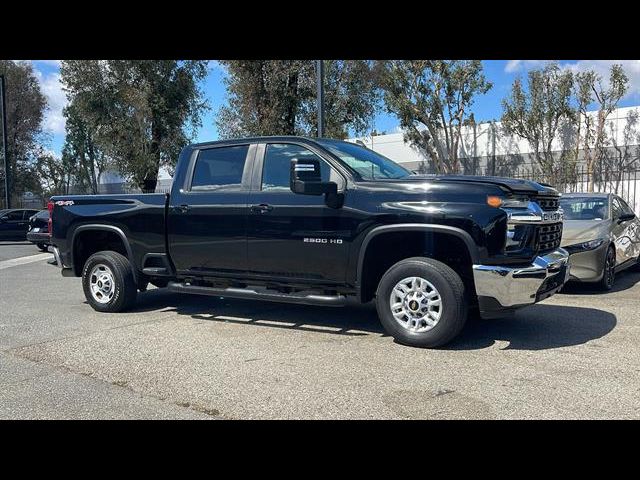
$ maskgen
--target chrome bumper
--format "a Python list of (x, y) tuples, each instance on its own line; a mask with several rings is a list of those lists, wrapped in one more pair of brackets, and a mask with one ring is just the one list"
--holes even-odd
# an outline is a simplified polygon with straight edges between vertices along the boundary
[(59, 250), (57, 247), (53, 246), (52, 249), (53, 253), (56, 263), (57, 266), (62, 269), (64, 268)]
[(481, 314), (484, 310), (495, 312), (501, 309), (510, 309), (535, 303), (557, 292), (569, 278), (569, 253), (561, 247), (554, 251), (542, 256), (538, 256), (531, 265), (518, 267), (483, 265), (473, 265), (473, 273), (476, 290), (479, 299)]

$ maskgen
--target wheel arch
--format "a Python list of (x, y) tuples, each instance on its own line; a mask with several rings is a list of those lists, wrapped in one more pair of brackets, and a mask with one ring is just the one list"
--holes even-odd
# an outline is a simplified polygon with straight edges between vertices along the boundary
[(134, 278), (137, 284), (138, 278), (138, 274), (134, 259), (132, 248), (123, 230), (117, 226), (101, 224), (85, 224), (77, 227), (72, 234), (71, 243), (71, 252), (73, 260), (74, 273), (78, 276), (81, 276), (82, 269), (84, 265), (84, 262), (79, 262), (78, 241), (82, 234), (86, 234), (90, 232), (108, 232), (117, 236), (122, 243), (127, 258), (131, 264)]
[(356, 284), (359, 291), (360, 300), (364, 302), (369, 300), (369, 296), (364, 277), (368, 250), (374, 239), (380, 239), (380, 235), (385, 235), (403, 233), (421, 233), (425, 234), (430, 233), (436, 234), (438, 237), (447, 236), (455, 238), (457, 242), (465, 247), (469, 262), (472, 264), (478, 263), (479, 259), (478, 247), (469, 233), (459, 228), (445, 225), (433, 224), (408, 224), (385, 225), (376, 227), (369, 231), (364, 238), (359, 250), (358, 255), (356, 279)]

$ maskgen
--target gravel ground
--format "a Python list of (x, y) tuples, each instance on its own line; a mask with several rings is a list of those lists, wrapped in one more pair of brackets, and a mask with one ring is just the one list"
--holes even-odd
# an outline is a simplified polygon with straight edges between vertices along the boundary
[(140, 295), (135, 311), (123, 314), (98, 314), (85, 303), (79, 279), (61, 277), (58, 270), (43, 260), (0, 270), (0, 418), (310, 418), (539, 419), (640, 418), (640, 273), (621, 273), (613, 292), (602, 294), (577, 286), (503, 320), (470, 320), (459, 338), (443, 350), (424, 350), (401, 346), (384, 334), (371, 305), (340, 308), (312, 307), (179, 295), (156, 289)]

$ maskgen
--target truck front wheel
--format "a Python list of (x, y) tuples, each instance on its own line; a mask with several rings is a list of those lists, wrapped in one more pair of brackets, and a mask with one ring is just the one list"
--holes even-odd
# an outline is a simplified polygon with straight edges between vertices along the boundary
[(90, 256), (84, 266), (82, 276), (83, 289), (88, 303), (96, 310), (102, 312), (120, 312), (132, 307), (136, 300), (137, 294), (137, 288), (133, 274), (132, 266), (127, 258), (119, 253), (112, 251), (101, 251)]
[(446, 344), (459, 334), (467, 320), (467, 303), (465, 299), (464, 285), (459, 275), (444, 263), (426, 257), (413, 257), (401, 261), (392, 266), (381, 278), (376, 294), (376, 304), (378, 315), (385, 330), (400, 343), (411, 346), (432, 348)]

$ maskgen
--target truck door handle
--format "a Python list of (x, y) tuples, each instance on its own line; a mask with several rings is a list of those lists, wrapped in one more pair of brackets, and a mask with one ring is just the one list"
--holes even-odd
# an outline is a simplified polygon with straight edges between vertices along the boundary
[(257, 205), (253, 205), (251, 206), (251, 210), (253, 213), (262, 214), (269, 212), (273, 210), (273, 206), (266, 204), (261, 204)]
[(184, 204), (174, 207), (174, 208), (177, 213), (186, 213), (188, 212), (190, 208), (189, 205)]

